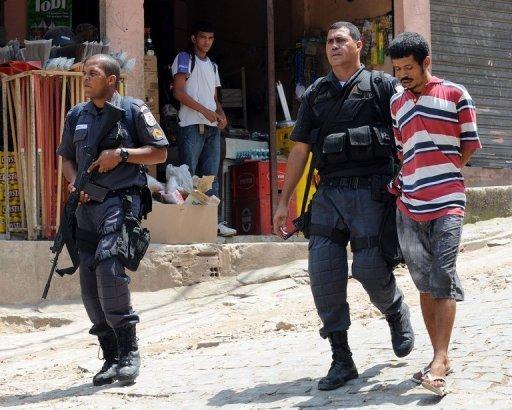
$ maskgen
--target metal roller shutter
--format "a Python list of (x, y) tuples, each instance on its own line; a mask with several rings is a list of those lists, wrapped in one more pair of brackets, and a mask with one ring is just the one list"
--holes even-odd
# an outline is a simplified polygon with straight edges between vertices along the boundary
[(472, 165), (505, 168), (512, 168), (512, 0), (431, 0), (431, 18), (433, 73), (437, 76), (464, 85), (474, 99), (477, 109), (479, 132), (484, 149), (477, 153), (472, 161)]

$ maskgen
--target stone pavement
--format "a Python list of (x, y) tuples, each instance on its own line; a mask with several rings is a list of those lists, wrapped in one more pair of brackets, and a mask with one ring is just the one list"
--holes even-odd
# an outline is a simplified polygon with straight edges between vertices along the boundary
[[(157, 293), (139, 301), (143, 319), (140, 335), (143, 357), (143, 367), (137, 383), (128, 387), (111, 386), (91, 387), (90, 378), (100, 366), (96, 356), (97, 345), (85, 334), (87, 324), (82, 313), (67, 317), (73, 322), (48, 331), (14, 335), (0, 334), (0, 406), (31, 408), (189, 408), (194, 409), (219, 407), (231, 409), (290, 408), (410, 408), (417, 406), (448, 409), (511, 409), (512, 385), (512, 243), (461, 254), (460, 266), (468, 300), (459, 304), (450, 355), (455, 373), (448, 377), (449, 395), (441, 399), (409, 380), (411, 375), (429, 362), (432, 355), (417, 302), (417, 296), (407, 275), (399, 275), (398, 280), (411, 306), (412, 318), (416, 333), (416, 348), (406, 359), (399, 359), (393, 356), (387, 322), (377, 315), (369, 314), (370, 307), (355, 283), (350, 285), (353, 324), (348, 336), (361, 377), (334, 391), (322, 393), (316, 389), (318, 379), (326, 373), (330, 363), (328, 343), (320, 338), (316, 330), (318, 322), (306, 322), (314, 313), (307, 284), (289, 278), (272, 282), (238, 287), (224, 283), (227, 293), (219, 294), (208, 288), (186, 290), (187, 299), (159, 301)], [(274, 327), (278, 319), (287, 319), (286, 311), (277, 317), (271, 309), (273, 304), (289, 310), (291, 325), (278, 332)], [(189, 345), (181, 343), (202, 332), (204, 338)], [(292, 318), (291, 305), (307, 306)], [(78, 310), (77, 306), (68, 307), (71, 312)], [(261, 331), (251, 328), (255, 322)], [(223, 327), (210, 329), (221, 322)], [(229, 321), (235, 325), (227, 330)], [(266, 319), (259, 323), (260, 315)]]

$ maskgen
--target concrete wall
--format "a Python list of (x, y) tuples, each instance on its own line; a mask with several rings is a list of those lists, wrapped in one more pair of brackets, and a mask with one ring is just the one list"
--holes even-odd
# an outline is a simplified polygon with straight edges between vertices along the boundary
[[(492, 219), (498, 217), (508, 217), (512, 216), (512, 186), (501, 186), (497, 187), (491, 187), (471, 188), (467, 190), (467, 204), (465, 218), (465, 223), (473, 223), (484, 220)], [(512, 231), (512, 227), (508, 228)]]
[(497, 168), (464, 167), (463, 171), (466, 187), (482, 187), (505, 186), (512, 186), (512, 169), (508, 168), (501, 169)]
[[(241, 272), (259, 268), (281, 265), (295, 260), (307, 258), (307, 242), (270, 242), (266, 243), (174, 245), (151, 245), (137, 272), (128, 272), (132, 280), (130, 287), (133, 291), (152, 291), (190, 285), (221, 277), (236, 275)], [(39, 302), (51, 267), (50, 241), (0, 241), (0, 304), (34, 304)], [(51, 301), (76, 299), (80, 297), (79, 273), (61, 278), (57, 273), (53, 279), (48, 298)], [(70, 263), (67, 252), (63, 250), (58, 267), (69, 267)]]
[(130, 58), (136, 58), (137, 63), (127, 81), (128, 87), (128, 94), (137, 98), (144, 99), (143, 59), (144, 53), (144, 11), (143, 6), (144, 0), (100, 0), (100, 29), (102, 36), (108, 38), (111, 43), (111, 49), (117, 52), (125, 51)]
[(430, 15), (430, 0), (394, 0), (394, 8), (395, 16), (394, 20), (395, 30), (395, 36), (405, 31), (414, 31), (423, 35), (430, 44), (431, 40)]

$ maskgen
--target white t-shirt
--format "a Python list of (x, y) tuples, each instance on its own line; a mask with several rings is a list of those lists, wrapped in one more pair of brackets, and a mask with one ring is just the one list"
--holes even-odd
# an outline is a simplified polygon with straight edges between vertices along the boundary
[[(179, 73), (183, 73), (187, 75), (187, 79), (184, 90), (190, 97), (208, 109), (215, 112), (217, 108), (215, 97), (216, 88), (221, 86), (218, 68), (207, 56), (205, 61), (194, 55), (195, 61), (195, 66), (191, 73), (191, 61), (190, 54), (186, 52), (181, 52), (176, 57), (172, 65), (172, 72), (173, 76)], [(211, 126), (217, 126), (217, 122), (211, 123), (200, 113), (190, 108), (182, 103), (178, 115), (180, 120), (179, 125), (183, 127), (196, 124), (203, 124)]]

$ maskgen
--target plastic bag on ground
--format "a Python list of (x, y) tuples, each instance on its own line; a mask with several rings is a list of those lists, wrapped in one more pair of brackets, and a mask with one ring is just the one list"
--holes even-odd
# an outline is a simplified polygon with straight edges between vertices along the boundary
[(193, 180), (187, 165), (185, 164), (178, 167), (172, 166), (170, 163), (166, 168), (166, 176), (167, 182), (165, 191), (168, 193), (173, 192), (177, 190), (181, 192), (191, 193), (194, 189), (193, 184)]
[(162, 191), (165, 189), (165, 185), (162, 183), (158, 181), (153, 177), (150, 175), (146, 173), (147, 181), (148, 188), (149, 188), (151, 192), (155, 192)]

